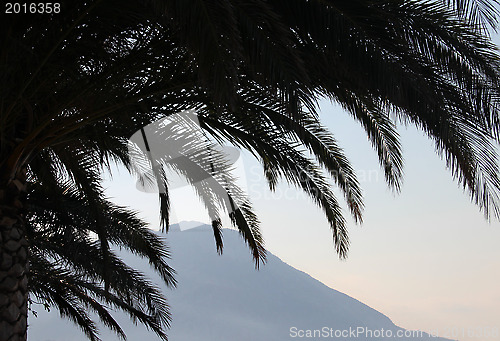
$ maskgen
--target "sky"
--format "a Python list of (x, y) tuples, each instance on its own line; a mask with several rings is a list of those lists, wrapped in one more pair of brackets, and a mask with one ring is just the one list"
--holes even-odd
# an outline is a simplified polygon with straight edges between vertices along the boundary
[[(321, 102), (321, 120), (332, 132), (353, 164), (363, 189), (365, 208), (362, 225), (358, 225), (352, 219), (348, 219), (351, 245), (347, 260), (340, 260), (335, 252), (328, 223), (320, 209), (302, 192), (281, 183), (273, 194), (267, 189), (259, 163), (248, 154), (243, 152), (235, 165), (240, 185), (246, 189), (261, 223), (261, 228), (267, 249), (292, 266), (307, 273), (329, 286), (357, 299), (390, 317), (398, 325), (407, 329), (419, 329), (436, 335), (463, 340), (500, 340), (500, 336), (483, 336), (500, 330), (500, 292), (497, 287), (500, 280), (500, 222), (494, 221), (488, 222), (477, 206), (471, 203), (468, 195), (453, 179), (443, 160), (435, 153), (433, 142), (412, 126), (399, 126), (405, 162), (403, 185), (400, 194), (395, 194), (386, 184), (375, 153), (362, 128), (350, 116), (337, 106), (328, 102)], [(122, 171), (106, 184), (107, 193), (117, 203), (129, 206), (139, 211), (141, 216), (151, 223), (153, 229), (158, 229), (158, 212), (157, 195), (137, 191), (135, 180)], [(172, 189), (172, 222), (183, 221), (209, 222), (208, 217), (195, 194), (187, 187)]]
[[(357, 299), (388, 316), (398, 325), (407, 329), (417, 329), (444, 337), (468, 341), (479, 340), (500, 340), (500, 246), (500, 224), (497, 220), (487, 221), (478, 207), (471, 203), (469, 196), (453, 178), (444, 161), (436, 154), (433, 142), (413, 126), (398, 126), (405, 161), (403, 186), (400, 193), (396, 194), (388, 188), (378, 164), (377, 156), (360, 125), (337, 105), (323, 100), (320, 112), (321, 121), (334, 135), (354, 166), (363, 190), (365, 209), (361, 226), (355, 223), (344, 208), (348, 223), (351, 245), (347, 260), (340, 260), (335, 252), (328, 223), (320, 209), (303, 193), (283, 183), (279, 185), (274, 193), (269, 191), (262, 175), (262, 167), (248, 153), (242, 152), (235, 166), (240, 185), (246, 189), (261, 223), (261, 228), (267, 249), (290, 265), (309, 274), (329, 286)], [(122, 171), (116, 171), (113, 180), (106, 182), (108, 195), (116, 202), (136, 209), (144, 219), (150, 222), (153, 229), (158, 229), (158, 205), (156, 195), (137, 191), (134, 179)], [(172, 189), (172, 222), (185, 221), (210, 221), (193, 191), (188, 187)], [(493, 38), (498, 46), (500, 39), (496, 33)]]

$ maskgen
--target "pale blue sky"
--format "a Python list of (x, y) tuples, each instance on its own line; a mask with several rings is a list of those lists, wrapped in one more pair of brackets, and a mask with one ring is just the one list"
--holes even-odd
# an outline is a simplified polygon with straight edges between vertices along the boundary
[[(477, 340), (477, 337), (461, 337), (470, 328), (500, 328), (500, 293), (497, 288), (500, 278), (500, 224), (496, 222), (488, 223), (478, 208), (470, 202), (468, 196), (452, 178), (443, 161), (435, 154), (432, 142), (413, 127), (400, 127), (401, 138), (405, 159), (405, 178), (401, 193), (396, 196), (386, 185), (375, 154), (361, 127), (347, 114), (334, 105), (325, 102), (322, 106), (321, 119), (334, 134), (351, 160), (359, 176), (364, 191), (365, 203), (364, 223), (360, 226), (349, 220), (349, 229), (352, 243), (348, 259), (340, 262), (334, 251), (330, 230), (322, 212), (302, 193), (282, 183), (274, 194), (266, 189), (259, 164), (245, 152), (236, 164), (238, 174), (247, 190), (262, 224), (262, 230), (268, 250), (293, 266), (308, 273), (331, 287), (347, 294), (386, 314), (397, 324), (405, 328), (437, 332), (442, 336), (452, 337), (452, 332), (458, 332), (461, 340)], [(158, 219), (157, 196), (135, 190), (135, 180), (122, 173), (113, 182), (107, 183), (109, 194), (119, 203), (133, 207), (157, 229)], [(193, 220), (208, 222), (208, 217), (189, 187), (172, 190), (174, 220)], [(500, 340), (496, 337), (484, 340)]]
[[(365, 204), (364, 223), (360, 226), (349, 220), (351, 246), (348, 259), (341, 262), (335, 254), (328, 224), (322, 212), (302, 193), (282, 184), (272, 193), (266, 189), (260, 165), (245, 152), (236, 164), (241, 183), (247, 190), (260, 219), (267, 249), (289, 264), (308, 273), (329, 286), (345, 293), (388, 315), (394, 322), (404, 328), (428, 331), (441, 336), (463, 340), (500, 340), (500, 336), (492, 337), (478, 337), (479, 332), (500, 328), (500, 246), (500, 225), (498, 221), (487, 222), (482, 214), (452, 177), (444, 162), (435, 154), (433, 142), (412, 126), (399, 128), (405, 160), (404, 183), (400, 194), (395, 195), (386, 185), (375, 154), (361, 127), (338, 106), (323, 101), (320, 119), (334, 134), (354, 165), (364, 192)], [(109, 185), (108, 192), (117, 202), (139, 210), (142, 216), (156, 229), (158, 225), (157, 196), (136, 191), (134, 179), (122, 172)], [(188, 187), (172, 191), (173, 221), (192, 220), (207, 222), (208, 218), (195, 195)]]
[[(352, 248), (346, 261), (337, 260), (332, 248), (327, 224), (322, 218), (321, 213), (305, 200), (258, 202), (256, 206), (262, 220), (270, 222), (263, 227), (269, 249), (277, 253), (287, 262), (307, 272), (335, 289), (342, 291), (385, 313), (403, 327), (426, 330), (438, 329), (441, 336), (453, 328), (500, 327), (500, 294), (497, 288), (500, 277), (500, 225), (497, 221), (489, 224), (463, 191), (453, 180), (443, 161), (434, 153), (433, 143), (414, 128), (400, 129), (405, 158), (405, 179), (401, 194), (395, 195), (385, 186), (382, 173), (363, 183), (366, 207), (362, 227), (350, 222)], [(368, 175), (378, 167), (376, 157), (361, 129), (337, 108), (324, 107), (322, 118), (340, 141), (358, 171)]]

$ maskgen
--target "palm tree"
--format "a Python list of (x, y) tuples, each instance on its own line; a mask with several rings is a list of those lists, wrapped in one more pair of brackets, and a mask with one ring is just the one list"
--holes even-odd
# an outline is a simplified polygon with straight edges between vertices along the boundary
[[(25, 16), (6, 16), (1, 24), (0, 85), (3, 95), (0, 110), (0, 203), (1, 251), (0, 340), (25, 340), (28, 289), (84, 326), (91, 324), (81, 313), (90, 295), (128, 311), (146, 297), (122, 297), (128, 284), (132, 293), (140, 294), (132, 281), (114, 284), (104, 271), (62, 253), (60, 243), (69, 243), (64, 236), (86, 247), (82, 254), (94, 254), (93, 262), (124, 269), (110, 250), (109, 242), (129, 244), (130, 240), (114, 241), (107, 229), (114, 224), (105, 217), (112, 209), (99, 192), (101, 163), (118, 162), (135, 172), (136, 168), (128, 154), (128, 138), (147, 125), (186, 109), (196, 109), (201, 129), (217, 142), (225, 141), (250, 151), (260, 160), (271, 190), (281, 178), (306, 191), (325, 213), (332, 229), (335, 246), (340, 256), (345, 257), (348, 246), (346, 224), (340, 206), (322, 169), (326, 171), (344, 193), (348, 208), (356, 220), (361, 222), (363, 206), (361, 192), (354, 171), (335, 139), (318, 121), (317, 100), (326, 97), (341, 104), (365, 129), (377, 153), (388, 184), (397, 191), (401, 182), (403, 164), (395, 120), (415, 124), (430, 136), (452, 172), (487, 217), (499, 215), (497, 154), (494, 146), (499, 142), (498, 108), (500, 61), (484, 29), (495, 24), (496, 13), (487, 0), (449, 1), (288, 0), (254, 1), (153, 0), (142, 3), (131, 1), (99, 0), (64, 2), (59, 13)], [(226, 210), (249, 245), (257, 265), (266, 258), (256, 218), (248, 202), (231, 183), (229, 175), (216, 178), (228, 196), (239, 200), (234, 209)], [(50, 224), (57, 214), (39, 202), (29, 202), (38, 194), (83, 200), (83, 210), (95, 227), (97, 245), (88, 236), (89, 229), (66, 222)], [(154, 305), (141, 312), (151, 317), (150, 326), (161, 335), (167, 312)], [(224, 210), (224, 198), (212, 212), (216, 246), (222, 251), (219, 214)], [(167, 160), (151, 156), (145, 159), (154, 170), (157, 183), (166, 189), (161, 168)], [(159, 193), (163, 225), (168, 228), (168, 190)], [(118, 332), (117, 327), (96, 304), (99, 316)], [(159, 246), (144, 257), (163, 260)], [(56, 276), (65, 276), (68, 288), (55, 287)], [(39, 272), (44, 265), (54, 269), (54, 278)], [(42, 235), (51, 241), (39, 246), (33, 242)], [(49, 262), (61, 259), (65, 268)]]
[[(97, 195), (100, 199), (91, 203), (70, 181), (60, 181), (52, 186), (30, 181), (30, 189), (27, 200), (28, 213), (26, 217), (27, 238), (29, 242), (30, 261), (29, 284), (31, 310), (37, 304), (49, 308), (56, 308), (62, 316), (68, 318), (80, 327), (90, 340), (99, 340), (97, 328), (89, 313), (94, 313), (104, 325), (124, 339), (126, 335), (110, 313), (115, 310), (121, 310), (128, 314), (133, 321), (142, 323), (157, 334), (161, 339), (166, 339), (165, 330), (169, 322), (168, 305), (160, 289), (153, 284), (143, 273), (126, 265), (111, 247), (123, 249), (146, 259), (163, 280), (167, 286), (175, 286), (174, 271), (167, 265), (168, 249), (162, 240), (129, 210), (115, 205)], [(92, 205), (98, 206), (104, 220), (97, 226)], [(105, 225), (106, 235), (104, 240), (93, 237)], [(103, 191), (98, 186), (96, 193)]]

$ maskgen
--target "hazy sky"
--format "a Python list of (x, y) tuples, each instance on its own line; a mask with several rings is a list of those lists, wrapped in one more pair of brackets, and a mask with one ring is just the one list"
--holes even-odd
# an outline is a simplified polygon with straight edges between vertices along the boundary
[[(267, 249), (289, 264), (308, 273), (331, 287), (349, 295), (388, 315), (396, 324), (408, 329), (418, 329), (464, 340), (500, 340), (500, 336), (487, 338), (478, 336), (479, 332), (500, 328), (500, 292), (497, 287), (500, 280), (500, 222), (488, 223), (478, 208), (471, 203), (468, 196), (453, 179), (444, 162), (435, 154), (433, 143), (414, 127), (399, 127), (405, 159), (405, 178), (401, 193), (397, 196), (386, 185), (375, 154), (361, 127), (347, 113), (325, 101), (322, 106), (321, 117), (325, 125), (334, 133), (355, 167), (364, 192), (365, 204), (364, 223), (360, 226), (349, 220), (351, 246), (348, 259), (340, 262), (334, 251), (330, 229), (322, 212), (301, 192), (282, 184), (275, 193), (270, 192), (263, 181), (261, 166), (245, 152), (236, 164), (238, 177), (247, 190), (262, 224)], [(109, 193), (117, 202), (140, 210), (142, 216), (152, 223), (153, 229), (158, 227), (157, 196), (135, 190), (135, 180), (122, 173), (107, 184)], [(172, 191), (174, 221), (189, 220), (208, 222), (208, 217), (189, 188), (179, 188)]]
[[(263, 182), (261, 166), (245, 152), (236, 164), (241, 183), (246, 188), (261, 222), (267, 249), (289, 264), (308, 273), (322, 282), (359, 300), (389, 316), (396, 324), (408, 329), (418, 329), (442, 336), (462, 340), (500, 340), (500, 336), (489, 336), (484, 333), (500, 330), (500, 246), (500, 223), (496, 221), (488, 222), (451, 175), (435, 152), (433, 143), (413, 126), (399, 128), (405, 158), (404, 183), (400, 194), (396, 195), (386, 186), (376, 155), (360, 125), (337, 106), (323, 101), (321, 113), (322, 122), (334, 133), (354, 166), (364, 191), (365, 204), (364, 223), (360, 226), (349, 220), (351, 246), (348, 259), (341, 262), (334, 251), (330, 229), (322, 212), (301, 192), (282, 184), (272, 194)], [(109, 195), (114, 197), (116, 202), (133, 207), (157, 229), (158, 223), (157, 196), (136, 191), (135, 180), (123, 172), (107, 183)], [(179, 188), (172, 191), (173, 221), (190, 220), (208, 222), (208, 216), (203, 210), (197, 198), (189, 188)]]

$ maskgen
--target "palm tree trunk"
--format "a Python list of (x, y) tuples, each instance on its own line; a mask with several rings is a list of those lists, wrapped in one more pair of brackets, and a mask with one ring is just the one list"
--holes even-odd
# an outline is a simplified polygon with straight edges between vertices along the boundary
[(27, 337), (27, 316), (28, 292), (27, 288), (28, 280), (28, 243), (26, 239), (26, 233), (23, 210), (26, 191), (26, 177), (24, 171), (13, 180), (1, 181), (0, 190), (0, 310), (0, 341), (25, 341)]

